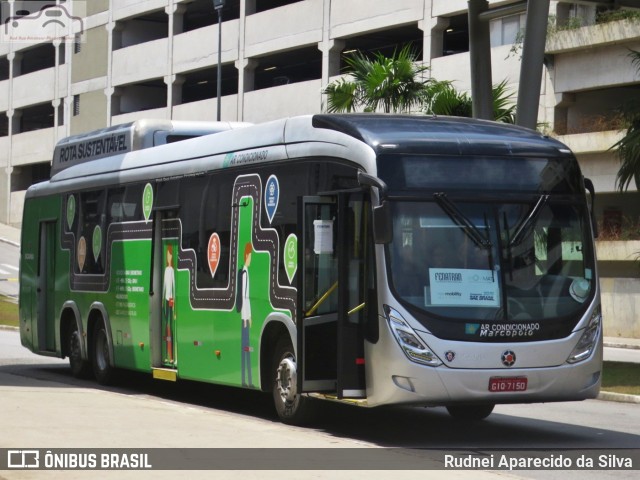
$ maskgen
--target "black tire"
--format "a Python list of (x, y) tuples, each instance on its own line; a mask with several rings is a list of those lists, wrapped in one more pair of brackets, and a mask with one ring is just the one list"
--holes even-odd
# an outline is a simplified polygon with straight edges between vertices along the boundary
[(111, 365), (109, 344), (108, 343), (108, 335), (106, 329), (102, 323), (94, 330), (92, 337), (92, 362), (93, 372), (96, 379), (101, 385), (108, 385), (114, 382), (114, 369)]
[(85, 379), (89, 377), (91, 373), (91, 363), (82, 357), (82, 338), (77, 326), (73, 325), (67, 330), (67, 345), (69, 362), (72, 376), (76, 378)]
[(450, 415), (458, 420), (471, 421), (478, 421), (487, 418), (492, 412), (495, 406), (494, 404), (467, 404), (465, 405), (454, 405), (446, 407)]
[(273, 381), (272, 390), (275, 407), (280, 420), (284, 423), (292, 425), (300, 425), (308, 423), (312, 419), (310, 402), (308, 398), (299, 394), (297, 390), (297, 364), (294, 351), (290, 341), (287, 338), (283, 337), (278, 340), (274, 353), (272, 367), (271, 371), (273, 376)]

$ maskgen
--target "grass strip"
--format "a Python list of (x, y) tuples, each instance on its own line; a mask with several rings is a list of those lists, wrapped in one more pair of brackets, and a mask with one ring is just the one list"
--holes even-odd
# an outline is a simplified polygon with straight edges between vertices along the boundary
[(640, 395), (640, 363), (608, 362), (604, 362), (603, 371), (602, 386), (601, 390), (604, 391), (623, 394)]
[(5, 297), (0, 296), (0, 325), (13, 326), (17, 327), (19, 325), (18, 314), (18, 304), (9, 300)]

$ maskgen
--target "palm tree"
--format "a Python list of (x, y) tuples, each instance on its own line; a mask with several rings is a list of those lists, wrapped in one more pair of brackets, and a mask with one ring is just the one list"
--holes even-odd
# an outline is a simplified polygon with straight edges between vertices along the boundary
[[(623, 138), (611, 147), (617, 154), (621, 162), (620, 168), (617, 174), (616, 180), (617, 186), (620, 192), (626, 191), (633, 179), (637, 189), (640, 190), (640, 102), (631, 100), (627, 100), (623, 106), (619, 109), (622, 118), (627, 130)], [(628, 56), (632, 59), (632, 63), (640, 74), (640, 51), (631, 50)]]
[(506, 79), (492, 87), (494, 120), (515, 125), (516, 119), (516, 105), (512, 100), (514, 93), (507, 90), (507, 84)]
[(345, 59), (347, 76), (330, 83), (322, 92), (327, 95), (327, 109), (328, 113), (353, 112), (360, 109), (371, 112), (381, 110), (387, 113), (409, 112), (412, 108), (421, 106), (423, 93), (425, 86), (431, 80), (422, 78), (429, 67), (416, 63), (417, 57), (410, 45), (406, 45), (399, 52), (395, 50), (391, 57), (387, 57), (378, 52), (370, 56), (359, 52)]
[(444, 81), (433, 81), (425, 91), (424, 98), (424, 112), (433, 115), (443, 115), (465, 117), (472, 117), (472, 101), (470, 96), (465, 92), (460, 92), (456, 90), (451, 81), (446, 80)]
[[(453, 86), (451, 81), (433, 81), (425, 88), (425, 113), (437, 115), (449, 115), (465, 117), (472, 117), (472, 98), (465, 92), (459, 92)], [(494, 120), (506, 123), (515, 124), (516, 105), (512, 102), (513, 92), (508, 92), (506, 80), (492, 87), (493, 99), (493, 112)]]
[[(467, 117), (472, 117), (472, 99), (466, 92), (458, 92), (450, 81), (438, 81), (432, 78), (422, 79), (430, 67), (416, 64), (416, 56), (409, 45), (405, 45), (399, 52), (395, 51), (390, 58), (378, 52), (371, 57), (359, 52), (346, 59), (348, 75), (331, 83), (322, 92), (327, 95), (327, 112), (332, 113), (347, 113), (363, 110), (369, 112), (382, 110), (387, 113), (409, 112), (413, 109), (422, 110), (427, 114), (448, 115)], [(511, 100), (513, 94), (507, 91), (506, 79), (493, 87), (493, 102), (494, 120), (515, 124), (515, 105)]]

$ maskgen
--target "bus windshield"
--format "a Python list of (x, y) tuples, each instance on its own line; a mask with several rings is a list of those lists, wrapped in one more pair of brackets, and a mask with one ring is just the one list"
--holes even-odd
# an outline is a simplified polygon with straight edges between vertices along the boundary
[[(484, 319), (490, 317), (508, 315), (510, 319), (537, 318), (550, 318), (572, 314), (588, 297), (592, 287), (593, 267), (589, 256), (585, 256), (585, 243), (582, 235), (584, 215), (577, 206), (548, 202), (537, 216), (526, 225), (532, 205), (518, 203), (498, 204), (459, 203), (458, 207), (473, 223), (476, 230), (489, 240), (486, 247), (474, 241), (474, 237), (467, 234), (467, 227), (458, 225), (436, 202), (397, 201), (393, 203), (394, 223), (394, 237), (390, 251), (390, 268), (396, 292), (404, 300), (414, 305), (444, 316)], [(460, 307), (472, 307), (461, 312)], [(518, 231), (526, 232), (516, 237)]]
[[(514, 180), (508, 175), (501, 175), (505, 183), (495, 182), (477, 183), (472, 190), (460, 190), (461, 176), (439, 177), (438, 188), (433, 184), (418, 192), (416, 176), (410, 179), (410, 187), (396, 191), (390, 198), (393, 220), (393, 240), (388, 248), (388, 263), (393, 293), (430, 329), (439, 322), (521, 322), (528, 326), (532, 322), (548, 322), (579, 317), (594, 292), (594, 259), (591, 249), (589, 219), (584, 197), (576, 193), (569, 177), (563, 187), (562, 175), (556, 176), (552, 188), (545, 188), (539, 180), (535, 189), (534, 176), (541, 174), (544, 168), (529, 168), (533, 175), (523, 175)], [(527, 186), (523, 189), (514, 188), (514, 181)]]

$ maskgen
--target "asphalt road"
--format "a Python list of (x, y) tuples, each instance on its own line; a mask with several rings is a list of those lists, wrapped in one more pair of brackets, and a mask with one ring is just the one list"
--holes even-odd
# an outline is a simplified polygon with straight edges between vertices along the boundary
[[(17, 331), (0, 331), (0, 448), (122, 447), (203, 448), (284, 448), (294, 456), (309, 450), (294, 450), (290, 448), (354, 448), (377, 449), (384, 447), (483, 452), (489, 449), (574, 449), (606, 453), (611, 449), (633, 449), (640, 453), (640, 405), (595, 400), (569, 403), (499, 406), (486, 421), (473, 424), (455, 421), (441, 408), (392, 408), (371, 410), (324, 402), (318, 405), (319, 416), (310, 428), (291, 427), (278, 423), (269, 396), (261, 393), (189, 382), (174, 383), (153, 381), (146, 375), (124, 373), (118, 387), (101, 387), (91, 381), (77, 380), (70, 376), (66, 362), (33, 355), (18, 345)], [(441, 471), (392, 473), (394, 478), (478, 478), (637, 479), (638, 469), (615, 471), (518, 470), (513, 472)], [(202, 478), (300, 478), (302, 473), (286, 469), (292, 462), (282, 462), (283, 471), (219, 471), (202, 474)], [(91, 472), (90, 477), (80, 472), (46, 472), (46, 478), (161, 478), (168, 478), (168, 472)], [(303, 474), (309, 478), (389, 478), (390, 472), (315, 471)], [(0, 479), (43, 478), (44, 472), (0, 471)], [(377, 450), (383, 458), (390, 450)], [(191, 479), (193, 472), (182, 472)]]

